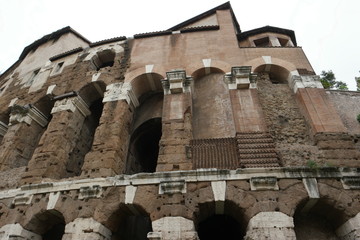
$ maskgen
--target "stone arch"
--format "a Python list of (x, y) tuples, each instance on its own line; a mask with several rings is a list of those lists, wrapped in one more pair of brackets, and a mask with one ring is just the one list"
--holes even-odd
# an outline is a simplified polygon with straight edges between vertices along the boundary
[(195, 80), (204, 76), (210, 73), (219, 73), (217, 72), (225, 73), (231, 70), (232, 65), (226, 62), (214, 59), (203, 59), (202, 61), (198, 61), (190, 66), (189, 69), (189, 73), (190, 71), (191, 75)]
[(243, 209), (239, 207), (236, 203), (230, 200), (226, 200), (224, 201), (216, 201), (200, 203), (197, 210), (194, 214), (195, 226), (199, 236), (201, 240), (214, 239), (242, 239), (245, 235), (247, 223), (243, 213)]
[(41, 235), (43, 240), (61, 240), (65, 230), (65, 220), (63, 215), (59, 211), (53, 210), (48, 210), (37, 213), (31, 219), (24, 227), (27, 230), (35, 233)]
[(244, 65), (248, 66), (252, 66), (253, 72), (256, 73), (265, 72), (270, 74), (270, 78), (277, 79), (277, 83), (283, 83), (290, 82), (289, 79), (290, 79), (292, 75), (298, 75), (297, 69), (296, 69), (295, 65), (287, 61), (269, 56), (264, 56), (260, 58), (256, 58), (245, 63)]
[[(301, 240), (305, 239), (309, 240), (316, 239), (322, 240), (323, 239), (338, 239), (336, 231), (339, 227), (349, 219), (344, 208), (342, 204), (338, 204), (332, 199), (327, 197), (318, 199), (315, 204), (308, 204), (311, 202), (307, 199), (303, 200), (297, 207), (295, 211), (294, 218), (295, 231), (296, 235), (296, 239)], [(314, 201), (315, 199), (311, 200)]]
[(147, 234), (152, 231), (151, 221), (149, 215), (141, 206), (133, 204), (120, 204), (116, 211), (111, 214), (108, 219), (104, 224), (108, 229), (112, 231), (112, 240), (139, 240), (146, 239)]
[(139, 101), (140, 103), (141, 101), (141, 97), (147, 96), (146, 95), (146, 94), (154, 92), (162, 92), (163, 90), (161, 82), (161, 80), (165, 78), (160, 74), (156, 73), (142, 73), (134, 78), (130, 81), (131, 87), (132, 90)]

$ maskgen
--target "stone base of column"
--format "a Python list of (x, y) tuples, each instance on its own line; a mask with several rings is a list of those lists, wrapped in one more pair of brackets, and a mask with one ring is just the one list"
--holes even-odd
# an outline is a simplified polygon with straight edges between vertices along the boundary
[(148, 233), (147, 238), (153, 240), (199, 240), (197, 233), (195, 230), (194, 223), (190, 220), (186, 219), (182, 217), (165, 217), (152, 222), (153, 232)]
[(356, 216), (350, 219), (338, 228), (336, 231), (337, 236), (342, 240), (347, 240), (360, 239), (360, 214), (359, 212)]
[(260, 240), (296, 240), (296, 235), (295, 237), (293, 218), (286, 215), (286, 214), (278, 212), (260, 212), (250, 220), (247, 228), (247, 232), (244, 238), (246, 240), (251, 240), (255, 239)]
[(111, 238), (111, 231), (101, 224), (93, 219), (94, 218), (77, 218), (72, 222), (68, 223), (65, 228), (65, 233), (62, 239), (63, 240), (77, 240), (81, 239), (92, 240), (110, 240)]
[(13, 240), (17, 239), (26, 240), (41, 240), (42, 238), (41, 236), (32, 232), (25, 230), (20, 224), (16, 223), (17, 224), (7, 224), (0, 228), (0, 239), (3, 240)]

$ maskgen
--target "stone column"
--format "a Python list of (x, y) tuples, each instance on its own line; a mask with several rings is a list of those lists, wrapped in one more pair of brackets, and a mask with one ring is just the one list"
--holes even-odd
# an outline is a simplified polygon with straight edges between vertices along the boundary
[(85, 118), (91, 113), (86, 103), (78, 96), (73, 96), (57, 100), (51, 112), (53, 117), (41, 139), (28, 165), (28, 171), (24, 173), (22, 179), (23, 183), (30, 183), (29, 179), (38, 180), (42, 178), (49, 178), (58, 179), (67, 177), (66, 165), (69, 159), (69, 155), (73, 150), (79, 137)]
[(32, 105), (20, 106), (15, 104), (12, 108), (10, 116), (10, 122), (7, 130), (5, 134), (6, 125), (1, 124), (1, 134), (5, 133), (3, 136), (2, 143), (0, 147), (0, 158), (1, 164), (0, 169), (4, 171), (10, 169), (27, 165), (37, 145), (46, 125), (48, 124), (47, 117)]
[(267, 128), (264, 119), (264, 115), (261, 106), (259, 102), (258, 94), (256, 84), (256, 75), (251, 74), (251, 66), (242, 66), (240, 67), (232, 67), (230, 74), (226, 74), (224, 78), (225, 82), (228, 84), (233, 113), (236, 132), (263, 132), (267, 130)]
[(0, 228), (0, 239), (3, 240), (19, 240), (17, 239), (26, 240), (41, 240), (42, 238), (41, 236), (32, 232), (25, 230), (20, 224), (16, 223), (17, 224), (9, 224), (5, 225)]
[(62, 240), (77, 240), (81, 239), (92, 240), (111, 240), (111, 236), (112, 234), (110, 230), (108, 229), (103, 225), (96, 221), (92, 218), (77, 218), (72, 222), (68, 223), (65, 227), (65, 232), (62, 238)]
[(336, 231), (337, 236), (342, 240), (347, 240), (360, 239), (360, 214), (359, 212), (356, 216), (350, 219), (338, 228)]
[(98, 128), (96, 130), (91, 151), (85, 156), (84, 164), (82, 168), (82, 176), (91, 177), (101, 177), (112, 176), (124, 173), (128, 149), (130, 130), (134, 110), (139, 104), (131, 88), (130, 84), (117, 83), (107, 86), (103, 101), (104, 105), (102, 115), (100, 119)]
[(153, 221), (152, 224), (153, 232), (148, 233), (147, 237), (151, 240), (199, 240), (196, 230), (195, 232), (195, 227), (193, 221), (187, 219), (182, 217), (166, 217)]
[(259, 239), (260, 240), (264, 239), (271, 240), (296, 240), (296, 235), (295, 235), (293, 218), (286, 215), (286, 214), (279, 212), (261, 212), (251, 218), (248, 224), (246, 235), (243, 240)]
[(192, 161), (187, 157), (186, 148), (192, 138), (191, 115), (192, 117), (191, 91), (190, 84), (192, 79), (186, 76), (185, 70), (176, 70), (178, 71), (166, 72), (167, 78), (162, 81), (164, 92), (162, 123), (162, 136), (159, 145), (159, 153), (156, 171), (188, 170), (192, 169)]

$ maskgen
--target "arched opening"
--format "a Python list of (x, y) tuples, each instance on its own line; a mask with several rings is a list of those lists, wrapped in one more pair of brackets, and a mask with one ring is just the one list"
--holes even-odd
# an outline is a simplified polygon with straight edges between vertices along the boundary
[(115, 51), (111, 49), (105, 49), (105, 50), (97, 52), (97, 54), (96, 55), (92, 57), (92, 62), (94, 65), (97, 71), (98, 71), (102, 68), (108, 67), (112, 67), (114, 63), (115, 55)]
[(65, 228), (65, 221), (63, 215), (59, 212), (55, 210), (49, 210), (44, 212), (36, 214), (24, 228), (28, 230), (38, 234), (42, 236), (42, 240), (61, 240), (64, 234)]
[(0, 146), (1, 146), (3, 138), (7, 131), (8, 128), (10, 111), (9, 109), (6, 113), (0, 114)]
[(236, 240), (241, 239), (241, 236), (243, 236), (239, 223), (232, 217), (224, 214), (220, 215), (217, 214), (210, 217), (199, 223), (198, 233), (200, 240), (226, 239), (227, 240)]
[(324, 200), (319, 200), (313, 207), (308, 210), (307, 206), (305, 201), (298, 206), (295, 213), (294, 218), (295, 231), (297, 240), (335, 240), (339, 239), (335, 231), (340, 225), (346, 221), (344, 214), (340, 209), (336, 209)]
[(244, 218), (242, 209), (233, 202), (229, 201), (223, 202), (209, 202), (200, 204), (199, 211), (195, 213), (195, 219), (196, 227), (200, 240), (207, 240), (220, 239), (235, 240), (242, 239), (245, 235), (247, 225)]
[(261, 73), (267, 73), (272, 84), (287, 84), (288, 82), (287, 80), (289, 76), (289, 71), (283, 67), (278, 65), (271, 64), (269, 65), (261, 65), (257, 67), (253, 72), (258, 74)]
[(157, 161), (159, 150), (159, 142), (161, 138), (162, 130), (162, 125), (161, 118), (154, 118), (148, 120), (139, 126), (134, 132), (131, 137), (130, 144), (127, 169), (126, 174), (132, 174), (140, 172), (156, 172)]
[(144, 210), (139, 208), (135, 206), (128, 206), (122, 205), (119, 209), (110, 216), (109, 221), (109, 228), (112, 232), (112, 240), (147, 240), (147, 234), (152, 231), (151, 220), (149, 216)]

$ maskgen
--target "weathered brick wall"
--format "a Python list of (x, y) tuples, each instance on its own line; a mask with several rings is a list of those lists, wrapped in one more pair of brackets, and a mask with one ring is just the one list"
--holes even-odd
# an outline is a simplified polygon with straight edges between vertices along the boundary
[(309, 136), (309, 131), (307, 125), (291, 90), (287, 84), (273, 84), (270, 80), (268, 74), (259, 74), (258, 81), (258, 91), (261, 105), (265, 114), (265, 120), (268, 126), (268, 129), (274, 140), (276, 145), (276, 149), (280, 156), (285, 166), (305, 166), (308, 160), (316, 160), (317, 148), (313, 144)]

